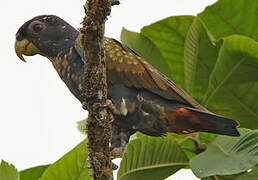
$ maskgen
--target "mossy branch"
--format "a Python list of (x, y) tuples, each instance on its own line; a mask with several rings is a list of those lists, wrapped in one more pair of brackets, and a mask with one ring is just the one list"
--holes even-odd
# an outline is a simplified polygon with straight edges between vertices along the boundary
[(109, 148), (112, 132), (112, 115), (109, 111), (106, 105), (107, 99), (107, 94), (106, 69), (103, 39), (104, 41), (104, 32), (105, 22), (111, 11), (111, 5), (115, 5), (113, 0), (87, 0), (85, 7), (85, 17), (83, 21), (83, 26), (80, 31), (81, 33), (81, 43), (85, 52), (85, 64), (83, 88), (85, 93), (83, 95), (85, 99), (86, 108), (89, 112), (87, 126), (88, 142), (89, 156), (90, 164), (93, 170), (93, 180), (108, 180), (113, 179), (112, 167), (112, 163), (110, 155), (110, 146)]

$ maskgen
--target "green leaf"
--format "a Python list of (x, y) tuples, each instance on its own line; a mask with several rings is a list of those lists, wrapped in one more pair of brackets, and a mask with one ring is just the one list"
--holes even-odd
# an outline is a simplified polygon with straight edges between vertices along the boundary
[(141, 30), (141, 34), (147, 37), (156, 45), (163, 56), (166, 60), (172, 72), (172, 76), (167, 76), (173, 78), (171, 79), (179, 85), (183, 86), (184, 76), (183, 68), (184, 46), (186, 36), (191, 24), (192, 24), (194, 17), (192, 16), (176, 16), (174, 17), (170, 17), (152, 24), (148, 26), (143, 27)]
[[(223, 176), (216, 176), (217, 180), (257, 180), (258, 178), (258, 171), (257, 167), (254, 168), (247, 171), (249, 172), (246, 172), (238, 174)], [(205, 177), (207, 178), (202, 178), (202, 180), (214, 180), (214, 179), (210, 177)]]
[(88, 168), (88, 163), (87, 161), (88, 153), (86, 149), (86, 140), (77, 145), (77, 146), (73, 149), (47, 168), (43, 174), (41, 180), (80, 180), (91, 179), (91, 169)]
[(17, 170), (12, 164), (8, 164), (8, 163), (2, 160), (0, 166), (0, 180), (19, 180), (19, 175)]
[[(196, 154), (188, 150), (194, 150), (195, 146), (193, 141), (191, 139), (190, 141), (191, 134), (183, 134), (167, 133), (166, 136), (173, 139), (183, 151), (188, 158), (188, 159), (192, 158), (197, 155)], [(200, 132), (194, 134), (196, 134), (196, 136), (198, 136), (201, 143), (206, 144), (211, 143), (218, 135), (210, 133)], [(139, 132), (136, 133), (130, 137), (130, 139), (131, 141), (131, 137), (134, 136), (134, 138), (132, 139), (140, 138), (145, 136), (147, 136)], [(187, 168), (189, 167), (184, 167)]]
[(41, 176), (49, 165), (41, 165), (43, 166), (39, 166), (23, 170), (19, 172), (20, 176), (20, 180), (36, 180), (40, 179)]
[[(233, 175), (221, 176), (216, 176), (216, 180), (236, 180), (236, 179), (239, 175), (238, 173), (237, 175)], [(214, 180), (214, 178), (210, 177), (205, 177), (207, 178), (203, 178), (200, 180)]]
[(249, 172), (242, 174), (244, 175), (239, 176), (235, 179), (233, 180), (257, 180), (258, 178), (258, 168), (257, 167), (253, 169)]
[(209, 78), (212, 71), (217, 60), (218, 53), (219, 51), (220, 43), (214, 44), (210, 40), (206, 30), (201, 22), (198, 17), (196, 17), (188, 32), (185, 43), (184, 56), (184, 74), (185, 90), (191, 95), (200, 103), (208, 86)]
[(190, 166), (196, 175), (201, 178), (216, 175), (230, 175), (240, 173), (248, 170), (249, 169), (254, 167), (258, 162), (258, 130), (252, 130), (254, 131), (246, 130), (241, 130), (241, 137), (218, 136), (211, 144), (209, 144), (206, 151), (196, 156), (190, 160)]
[(122, 43), (126, 45), (130, 48), (132, 49), (140, 55), (153, 66), (159, 70), (159, 71), (163, 72), (166, 76), (170, 77), (171, 73), (167, 63), (162, 56), (160, 52), (154, 44), (149, 39), (142, 35), (138, 33), (126, 30), (127, 29), (123, 28), (121, 34), (121, 39)]
[(221, 114), (231, 118), (239, 121), (242, 127), (253, 129), (258, 128), (258, 100), (257, 102), (258, 94), (258, 46), (257, 42), (249, 38), (242, 36), (237, 35), (233, 35), (225, 39), (219, 53), (218, 59), (212, 72), (210, 76), (209, 85), (202, 104), (210, 109), (221, 109)]
[(205, 11), (198, 15), (204, 23), (208, 30), (215, 40), (221, 39), (230, 35), (236, 34), (243, 35), (250, 37), (258, 41), (258, 20), (257, 22), (258, 16), (257, 10), (258, 8), (258, 0), (219, 0), (218, 2), (206, 8)]
[(186, 156), (180, 148), (171, 137), (158, 137), (160, 138), (155, 137), (143, 136), (143, 137), (133, 140), (128, 144), (123, 156), (118, 173), (118, 180), (146, 179), (154, 179), (156, 180), (163, 179), (171, 175), (188, 164), (188, 160)]

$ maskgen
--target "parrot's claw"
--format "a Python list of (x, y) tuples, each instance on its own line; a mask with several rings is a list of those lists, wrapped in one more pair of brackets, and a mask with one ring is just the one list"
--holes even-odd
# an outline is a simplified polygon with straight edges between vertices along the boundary
[(115, 108), (116, 109), (111, 100), (109, 99), (106, 100), (106, 105), (109, 110), (111, 110), (111, 112), (114, 112)]
[(112, 157), (117, 158), (121, 157), (124, 150), (124, 147), (116, 147), (114, 148), (110, 148), (112, 149), (110, 153)]
[[(111, 110), (112, 113), (115, 109), (115, 106), (113, 104), (111, 100), (107, 99), (105, 104), (101, 105), (101, 107), (106, 107), (110, 110)], [(83, 102), (82, 103), (82, 107), (84, 110), (88, 110), (88, 106), (86, 101), (85, 101)]]

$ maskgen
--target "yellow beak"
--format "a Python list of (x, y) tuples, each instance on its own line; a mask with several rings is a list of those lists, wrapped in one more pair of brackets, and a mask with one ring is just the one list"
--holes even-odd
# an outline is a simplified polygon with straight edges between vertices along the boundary
[(23, 56), (24, 55), (28, 56), (32, 56), (39, 53), (39, 51), (34, 44), (30, 42), (26, 39), (24, 39), (20, 41), (16, 40), (15, 43), (15, 50), (16, 54), (19, 58), (20, 59), (25, 62), (26, 62)]

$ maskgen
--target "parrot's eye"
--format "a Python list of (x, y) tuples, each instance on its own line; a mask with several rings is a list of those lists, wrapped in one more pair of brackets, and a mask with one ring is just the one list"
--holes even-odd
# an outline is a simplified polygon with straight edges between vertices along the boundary
[(35, 24), (33, 27), (33, 31), (36, 32), (38, 32), (42, 30), (43, 28), (44, 27), (40, 24)]
[(39, 21), (35, 21), (30, 24), (28, 29), (29, 33), (37, 36), (45, 29), (45, 24)]

